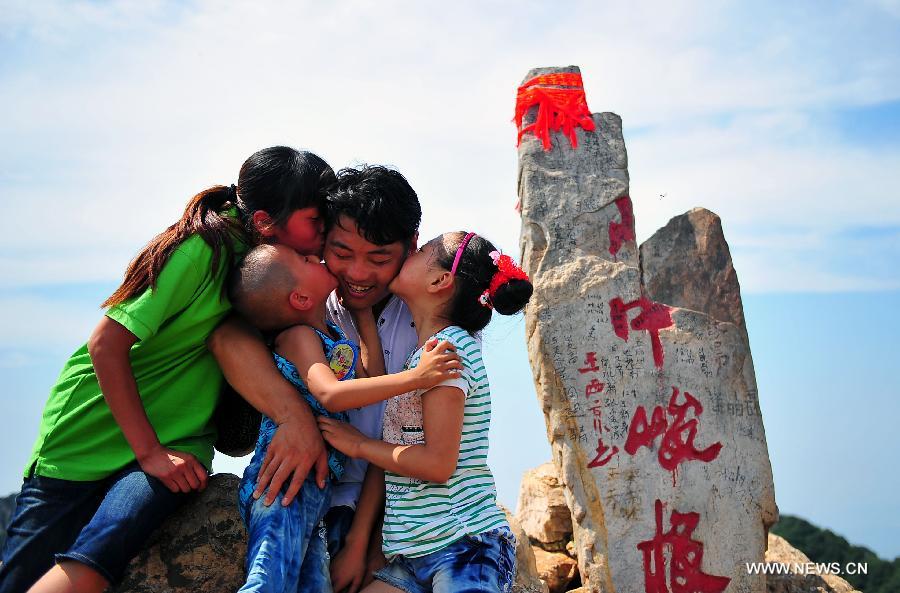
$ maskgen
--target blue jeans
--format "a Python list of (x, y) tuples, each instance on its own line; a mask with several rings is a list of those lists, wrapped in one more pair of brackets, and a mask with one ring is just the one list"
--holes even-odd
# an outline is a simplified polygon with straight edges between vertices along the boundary
[(479, 534), (468, 535), (439, 550), (423, 556), (411, 558), (400, 555), (394, 556), (386, 566), (375, 573), (375, 578), (409, 593), (507, 593), (511, 590), (514, 579), (516, 562), (515, 549), (515, 538), (509, 529), (505, 526)]
[(330, 558), (334, 558), (344, 545), (355, 515), (354, 509), (345, 505), (338, 505), (330, 509), (325, 516), (325, 524), (327, 532), (327, 547)]
[(246, 563), (247, 579), (240, 592), (291, 593), (313, 591), (327, 593), (332, 592), (325, 530), (323, 519), (330, 505), (331, 495), (331, 483), (327, 481), (325, 489), (319, 489), (313, 478), (307, 478), (298, 494), (288, 507), (282, 506), (283, 490), (269, 507), (264, 504), (265, 494), (255, 501), (252, 497), (261, 461), (254, 457), (243, 476), (239, 492), (239, 509), (248, 529), (248, 543)]
[(93, 568), (114, 586), (121, 580), (127, 566), (159, 524), (189, 497), (185, 494), (173, 493), (158, 480), (145, 473), (134, 463), (105, 479), (96, 481), (70, 481), (34, 475), (24, 480), (8, 530), (8, 538), (2, 554), (3, 565), (0, 569), (0, 593), (23, 593), (54, 565), (54, 561), (74, 560)]

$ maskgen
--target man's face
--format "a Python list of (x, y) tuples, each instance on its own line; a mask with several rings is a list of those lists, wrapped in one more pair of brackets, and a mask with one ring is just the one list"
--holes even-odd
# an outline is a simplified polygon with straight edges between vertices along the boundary
[(389, 296), (388, 285), (398, 273), (408, 253), (401, 241), (385, 245), (376, 245), (365, 239), (360, 233), (355, 220), (342, 215), (326, 236), (324, 258), (329, 270), (338, 278), (338, 291), (345, 307), (352, 309), (364, 309), (373, 306)]

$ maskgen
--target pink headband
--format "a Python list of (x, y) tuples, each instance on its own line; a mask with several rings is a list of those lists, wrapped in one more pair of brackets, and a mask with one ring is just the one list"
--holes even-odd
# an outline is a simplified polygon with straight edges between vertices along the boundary
[(456, 271), (461, 258), (464, 251), (470, 241), (476, 234), (471, 232), (466, 234), (457, 251), (455, 257), (451, 270), (451, 275), (455, 276)]

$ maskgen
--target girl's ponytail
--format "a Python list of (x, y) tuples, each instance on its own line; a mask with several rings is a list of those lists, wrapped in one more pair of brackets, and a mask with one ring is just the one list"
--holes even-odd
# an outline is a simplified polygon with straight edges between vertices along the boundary
[[(260, 240), (257, 230), (253, 227), (252, 216), (255, 211), (265, 211), (274, 225), (283, 225), (295, 210), (310, 207), (321, 208), (326, 191), (335, 181), (333, 170), (325, 161), (313, 153), (282, 146), (276, 146), (257, 151), (244, 162), (240, 170), (237, 186), (214, 186), (199, 193), (190, 200), (180, 220), (153, 239), (130, 263), (123, 282), (101, 306), (110, 307), (136, 296), (148, 288), (155, 286), (162, 269), (175, 249), (191, 235), (198, 233), (213, 250), (212, 265), (214, 274), (223, 263), (231, 265), (237, 242), (252, 243)], [(232, 208), (237, 210), (237, 218), (225, 213)]]
[(444, 242), (438, 246), (436, 253), (438, 263), (444, 268), (453, 272), (456, 288), (449, 306), (448, 317), (452, 323), (472, 333), (482, 330), (490, 322), (492, 309), (503, 315), (511, 315), (523, 310), (533, 292), (533, 286), (525, 273), (507, 255), (501, 255), (491, 242), (473, 233), (460, 232), (444, 234)]
[(512, 315), (521, 311), (529, 301), (533, 291), (533, 286), (529, 280), (525, 280), (515, 278), (507, 280), (498, 287), (491, 300), (494, 310), (503, 315)]
[(224, 214), (225, 210), (235, 202), (236, 196), (235, 186), (225, 186), (217, 185), (198, 193), (189, 201), (181, 218), (149, 242), (129, 264), (122, 283), (102, 304), (103, 308), (117, 305), (156, 285), (163, 267), (176, 248), (191, 235), (198, 233), (213, 250), (212, 265), (214, 271), (221, 265), (223, 254), (230, 263), (235, 251), (235, 241), (246, 240), (241, 225), (237, 220)]

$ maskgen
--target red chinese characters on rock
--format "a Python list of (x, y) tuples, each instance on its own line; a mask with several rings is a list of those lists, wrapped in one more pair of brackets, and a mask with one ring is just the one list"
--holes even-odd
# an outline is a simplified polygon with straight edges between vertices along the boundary
[[(691, 538), (699, 522), (699, 512), (683, 513), (673, 510), (670, 519), (670, 529), (663, 533), (663, 503), (659, 500), (655, 500), (655, 533), (653, 538), (636, 544), (642, 554), (646, 593), (721, 593), (730, 583), (730, 578), (708, 574), (701, 570), (704, 551), (702, 542)], [(669, 556), (669, 579), (666, 574), (666, 550)]]
[(602, 433), (603, 432), (602, 421), (602, 406), (598, 403), (591, 408), (594, 419), (593, 425), (598, 434), (598, 438), (595, 458), (589, 462), (587, 467), (592, 468), (601, 467), (606, 464), (620, 451), (616, 445), (611, 447), (605, 444)]
[[(671, 316), (672, 308), (664, 304), (651, 301), (645, 296), (625, 304), (619, 296), (610, 301), (610, 318), (616, 335), (627, 342), (629, 338), (629, 328), (638, 331), (646, 331), (650, 334), (654, 363), (657, 368), (661, 368), (664, 360), (664, 353), (661, 341), (659, 337), (659, 330), (673, 326), (674, 322)], [(641, 312), (629, 323), (628, 312), (631, 308), (639, 308)]]
[[(616, 446), (610, 447), (603, 441), (602, 406), (599, 401), (591, 401), (591, 396), (601, 394), (606, 385), (594, 377), (589, 381), (585, 387), (584, 395), (591, 407), (593, 419), (593, 427), (597, 434), (597, 442), (596, 455), (588, 464), (588, 468), (600, 467), (608, 463), (613, 456), (617, 454), (620, 449)], [(600, 372), (596, 352), (588, 352), (585, 357), (584, 366), (578, 369), (581, 374)]]
[(636, 237), (634, 227), (635, 222), (632, 202), (629, 196), (618, 198), (615, 202), (620, 214), (621, 222), (610, 221), (609, 226), (609, 236), (610, 244), (609, 251), (611, 255), (615, 256), (621, 248), (624, 243), (628, 241), (635, 241)]
[[(717, 457), (722, 447), (721, 443), (717, 442), (702, 450), (698, 450), (694, 444), (699, 426), (699, 418), (703, 411), (702, 404), (688, 392), (684, 392), (683, 403), (678, 403), (679, 390), (673, 386), (673, 392), (666, 409), (661, 406), (655, 406), (648, 424), (645, 408), (638, 405), (631, 423), (624, 449), (629, 455), (633, 455), (643, 446), (650, 448), (657, 437), (662, 436), (657, 456), (660, 464), (664, 469), (674, 472), (678, 465), (686, 461), (695, 460), (710, 462)], [(688, 413), (693, 410), (694, 418), (687, 419)], [(671, 418), (671, 423), (666, 416), (666, 411)]]

